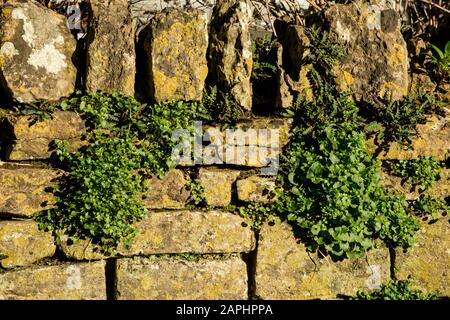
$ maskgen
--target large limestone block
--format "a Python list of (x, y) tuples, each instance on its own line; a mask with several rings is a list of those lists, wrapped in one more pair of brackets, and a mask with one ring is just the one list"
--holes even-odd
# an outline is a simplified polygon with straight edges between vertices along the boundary
[(192, 101), (201, 99), (208, 70), (206, 57), (208, 45), (208, 21), (204, 11), (192, 9), (188, 10), (168, 9), (160, 13), (155, 14), (147, 30), (147, 34), (144, 43), (144, 48), (147, 65), (148, 89), (153, 99), (157, 102), (176, 100)]
[(23, 270), (0, 273), (0, 300), (106, 300), (105, 261), (100, 261), (91, 263), (66, 264), (47, 266), (38, 266)]
[(450, 274), (449, 270), (450, 262), (450, 223), (447, 216), (439, 219), (436, 223), (430, 224), (424, 223), (419, 233), (418, 240), (414, 246), (410, 248), (405, 252), (399, 249), (396, 252), (395, 266), (396, 270), (396, 277), (400, 279), (406, 279), (410, 274), (414, 278), (413, 282), (415, 286), (429, 293), (437, 294), (441, 296), (450, 296)]
[(58, 100), (62, 97), (70, 95), (74, 91), (76, 78), (76, 69), (72, 61), (76, 48), (76, 41), (67, 27), (65, 17), (56, 13), (34, 1), (18, 1), (14, 0), (0, 5), (0, 89), (7, 98), (16, 100), (20, 102), (30, 103), (40, 100)]
[(408, 94), (408, 56), (406, 43), (401, 32), (400, 18), (395, 10), (388, 8), (374, 0), (371, 5), (365, 1), (357, 1), (347, 5), (337, 4), (330, 7), (325, 13), (326, 19), (330, 26), (331, 31), (337, 34), (347, 51), (346, 57), (338, 63), (334, 71), (338, 87), (343, 91), (351, 90), (357, 99), (372, 103), (376, 103), (382, 98), (397, 100)]
[[(163, 253), (195, 253), (199, 254), (220, 253), (249, 252), (255, 248), (255, 239), (253, 231), (246, 225), (240, 216), (226, 212), (214, 211), (205, 212), (201, 211), (167, 211), (165, 212), (151, 212), (149, 217), (135, 224), (139, 234), (127, 249), (123, 245), (119, 245), (119, 254), (125, 256), (158, 254)], [(61, 243), (62, 250), (68, 258), (79, 260), (100, 259), (105, 258), (98, 249), (87, 241), (83, 241), (76, 244), (68, 245), (66, 240)]]
[(298, 242), (294, 235), (291, 227), (286, 223), (276, 224), (272, 227), (267, 223), (261, 228), (257, 252), (255, 282), (256, 280), (256, 296), (263, 299), (290, 299), (295, 300), (300, 299), (336, 299), (338, 295), (353, 296), (360, 290), (367, 291), (373, 289), (379, 289), (381, 285), (389, 280), (390, 272), (390, 261), (388, 248), (382, 247), (369, 251), (366, 257), (353, 260), (345, 260), (338, 262), (334, 262), (328, 257), (319, 260), (316, 254), (308, 253), (304, 245)]
[(0, 216), (32, 217), (37, 212), (50, 208), (54, 201), (54, 195), (46, 189), (54, 185), (54, 180), (61, 175), (61, 172), (53, 169), (41, 168), (36, 168), (24, 166), (8, 166), (0, 165)]
[(69, 144), (69, 151), (73, 152), (87, 143), (81, 139), (86, 130), (85, 123), (77, 113), (65, 111), (55, 111), (52, 115), (51, 119), (39, 121), (36, 122), (31, 116), (21, 116), (6, 120), (6, 124), (0, 133), (0, 137), (4, 139), (6, 147), (5, 153), (6, 159), (11, 161), (28, 160), (45, 159), (50, 158), (52, 151), (52, 143), (55, 139), (66, 140)]
[(90, 2), (92, 9), (92, 17), (90, 23), (88, 32), (87, 53), (87, 66), (86, 87), (88, 91), (93, 92), (99, 90), (110, 93), (115, 89), (124, 94), (134, 96), (135, 78), (136, 71), (135, 36), (135, 31), (133, 25), (128, 0), (98, 0)]
[(26, 266), (47, 257), (53, 256), (55, 252), (56, 248), (53, 237), (50, 233), (40, 231), (35, 221), (31, 220), (25, 221), (0, 221), (0, 255), (6, 256), (6, 258), (0, 260), (0, 266), (4, 268), (11, 268), (19, 266)]
[(217, 2), (213, 12), (211, 24), (211, 37), (209, 50), (210, 66), (212, 79), (217, 83), (220, 89), (229, 92), (234, 100), (243, 111), (250, 111), (252, 107), (252, 86), (250, 81), (253, 67), (252, 49), (252, 45), (249, 26), (252, 18), (253, 10), (249, 0), (224, 0)]
[(199, 258), (195, 261), (191, 261), (172, 258), (147, 258), (119, 259), (117, 265), (117, 288), (119, 295), (119, 299), (133, 300), (137, 299), (148, 300), (247, 300), (247, 270), (246, 265), (239, 257), (232, 257), (221, 260)]

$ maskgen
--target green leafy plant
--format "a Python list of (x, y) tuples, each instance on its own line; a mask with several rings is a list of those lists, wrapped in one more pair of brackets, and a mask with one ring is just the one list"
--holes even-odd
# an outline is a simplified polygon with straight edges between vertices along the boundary
[(262, 114), (272, 112), (276, 101), (277, 75), (278, 69), (276, 61), (277, 55), (278, 41), (269, 37), (264, 37), (262, 38), (258, 38), (252, 42), (253, 62), (253, 66), (251, 79), (253, 88), (253, 112)]
[(444, 199), (440, 199), (429, 195), (421, 195), (419, 198), (411, 202), (411, 207), (414, 213), (419, 216), (425, 216), (425, 217), (429, 216), (433, 220), (439, 219), (441, 217), (450, 213), (450, 207)]
[(210, 120), (209, 112), (203, 103), (192, 102), (188, 103), (175, 101), (151, 105), (141, 104), (132, 97), (128, 97), (115, 92), (111, 96), (100, 92), (87, 95), (78, 95), (61, 103), (61, 107), (65, 110), (71, 110), (81, 113), (86, 119), (92, 129), (107, 129), (115, 136), (121, 138), (134, 139), (136, 144), (146, 153), (143, 162), (143, 167), (152, 173), (161, 176), (175, 166), (170, 156), (173, 149), (177, 142), (171, 138), (175, 129), (183, 129), (194, 132), (194, 120)]
[(198, 179), (195, 179), (190, 181), (188, 188), (190, 192), (189, 206), (195, 208), (202, 208), (207, 206), (206, 199), (204, 195), (205, 191), (206, 191), (204, 187), (203, 187)]
[(56, 141), (57, 149), (56, 153), (69, 175), (62, 177), (56, 191), (57, 200), (55, 209), (51, 209), (36, 218), (42, 229), (54, 232), (57, 238), (64, 233), (75, 239), (90, 239), (94, 243), (99, 245), (106, 252), (112, 252), (121, 241), (126, 245), (132, 240), (136, 233), (132, 226), (134, 222), (146, 216), (147, 212), (141, 201), (141, 194), (145, 189), (145, 185), (137, 172), (141, 166), (143, 153), (129, 140), (97, 136), (93, 143), (74, 154), (69, 153), (63, 141)]
[(63, 141), (55, 141), (56, 153), (60, 167), (69, 173), (61, 179), (58, 187), (55, 191), (57, 199), (55, 208), (45, 212), (37, 218), (41, 228), (53, 231), (57, 239), (63, 234), (69, 236), (72, 240), (87, 239), (100, 246), (103, 251), (113, 254), (119, 242), (128, 245), (136, 233), (132, 225), (148, 213), (142, 203), (142, 194), (146, 189), (146, 177), (150, 175), (162, 176), (175, 165), (171, 158), (172, 149), (178, 143), (171, 138), (175, 129), (194, 130), (194, 120), (202, 118), (206, 113), (201, 103), (170, 102), (152, 105), (141, 104), (131, 97), (124, 96), (116, 92), (110, 95), (98, 92), (84, 96), (80, 93), (62, 102), (59, 108), (78, 112), (85, 118), (91, 130), (87, 134), (90, 144), (73, 154), (69, 153)]
[(264, 38), (259, 38), (252, 42), (253, 63), (252, 76), (252, 80), (268, 79), (273, 78), (276, 74), (277, 70), (277, 66), (271, 61), (274, 48), (278, 42), (275, 40), (268, 37), (262, 37)]
[(428, 55), (430, 62), (435, 69), (434, 70), (437, 77), (440, 81), (450, 81), (450, 41), (448, 41), (445, 46), (443, 50), (432, 44), (430, 46), (433, 52)]
[(423, 156), (416, 159), (410, 160), (406, 160), (390, 161), (386, 163), (391, 174), (398, 176), (404, 179), (404, 181), (409, 183), (415, 186), (419, 186), (420, 190), (424, 191), (430, 188), (435, 181), (440, 179), (440, 170), (442, 166), (440, 161), (435, 160), (433, 157), (423, 157)]
[(272, 207), (261, 203), (252, 203), (238, 208), (240, 214), (249, 224), (252, 228), (256, 229), (260, 228), (263, 223), (267, 221), (278, 222), (281, 220), (276, 216), (272, 210)]
[(232, 126), (236, 124), (242, 117), (242, 113), (236, 106), (234, 102), (229, 93), (220, 91), (218, 91), (216, 86), (214, 86), (209, 88), (204, 92), (201, 103), (202, 107), (207, 115), (206, 120), (209, 120), (213, 122), (225, 124), (223, 125), (227, 126)]
[(243, 216), (256, 216), (258, 226), (267, 213), (274, 214), (287, 219), (293, 224), (310, 251), (319, 250), (336, 258), (354, 258), (363, 256), (368, 250), (374, 247), (376, 239), (381, 239), (393, 246), (408, 247), (414, 242), (416, 233), (419, 227), (417, 222), (409, 213), (408, 204), (404, 199), (389, 195), (382, 187), (380, 181), (380, 164), (366, 149), (366, 139), (363, 120), (359, 115), (359, 109), (348, 93), (339, 92), (334, 84), (331, 69), (340, 58), (344, 51), (331, 34), (323, 35), (309, 31), (311, 42), (311, 52), (306, 62), (312, 63), (312, 70), (309, 74), (315, 99), (308, 101), (301, 94), (287, 114), (293, 118), (294, 128), (291, 132), (289, 143), (284, 151), (279, 172), (279, 181), (283, 189), (276, 202), (268, 207), (250, 206), (240, 212)]
[(345, 56), (346, 52), (345, 48), (338, 39), (337, 35), (334, 33), (314, 26), (305, 29), (305, 32), (310, 41), (309, 52), (303, 64), (312, 64), (317, 71), (327, 80), (332, 80), (332, 70), (334, 66), (339, 60)]
[(328, 127), (323, 133), (316, 132), (298, 137), (288, 148), (283, 169), (285, 193), (281, 197), (274, 210), (286, 215), (288, 220), (300, 228), (309, 250), (314, 251), (318, 249), (337, 257), (348, 258), (359, 257), (374, 246), (374, 239), (379, 238), (394, 246), (408, 247), (413, 243), (418, 226), (416, 221), (408, 214), (406, 201), (396, 197), (388, 196), (380, 184), (380, 164), (365, 150), (365, 135), (352, 131), (341, 131)]
[(52, 114), (56, 108), (54, 103), (44, 101), (34, 103), (26, 104), (18, 104), (13, 107), (15, 113), (19, 115), (28, 116), (33, 118), (32, 124), (45, 120), (50, 120), (53, 118)]
[(441, 109), (441, 104), (436, 95), (427, 93), (420, 92), (416, 95), (410, 95), (401, 100), (386, 102), (384, 106), (380, 107), (371, 106), (370, 109), (365, 110), (367, 118), (374, 120), (369, 127), (373, 127), (375, 123), (379, 124), (381, 129), (378, 133), (376, 138), (381, 146), (388, 147), (391, 142), (397, 142), (403, 145), (411, 147), (412, 143), (412, 137), (417, 136), (417, 125), (425, 123), (428, 114), (435, 113), (439, 113)]
[(65, 110), (76, 111), (84, 116), (89, 127), (97, 129), (111, 129), (120, 134), (126, 126), (132, 124), (137, 127), (144, 126), (137, 119), (137, 115), (146, 110), (149, 106), (140, 103), (132, 97), (124, 96), (115, 90), (111, 95), (101, 92), (97, 92), (88, 94), (84, 94), (79, 90), (73, 97), (63, 100), (60, 104), (60, 109)]
[(4, 254), (0, 253), (0, 260), (2, 260), (8, 258), (8, 256)]
[(363, 292), (359, 291), (353, 299), (356, 300), (436, 300), (440, 299), (435, 295), (425, 293), (420, 290), (413, 287), (412, 282), (412, 278), (409, 276), (407, 280), (391, 281), (386, 284), (382, 286), (380, 290), (372, 292)]

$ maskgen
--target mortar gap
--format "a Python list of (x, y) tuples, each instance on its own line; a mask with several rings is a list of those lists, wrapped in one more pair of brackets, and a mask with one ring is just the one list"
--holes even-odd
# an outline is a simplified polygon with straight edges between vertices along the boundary
[(118, 300), (117, 281), (117, 259), (113, 258), (111, 259), (106, 260), (105, 272), (106, 282), (106, 292), (107, 300)]

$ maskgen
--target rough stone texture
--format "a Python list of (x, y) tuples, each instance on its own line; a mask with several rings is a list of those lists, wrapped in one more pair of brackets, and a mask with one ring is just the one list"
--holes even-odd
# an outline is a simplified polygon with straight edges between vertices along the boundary
[(211, 24), (209, 55), (211, 63), (210, 67), (212, 80), (218, 83), (219, 89), (229, 91), (231, 95), (239, 106), (245, 111), (250, 111), (252, 107), (252, 88), (250, 80), (253, 66), (251, 39), (249, 28), (252, 15), (252, 7), (249, 0), (224, 0), (218, 2), (214, 8)]
[(15, 300), (106, 300), (106, 294), (105, 264), (104, 261), (89, 263), (67, 264), (48, 266), (39, 266), (23, 270), (0, 273), (0, 300), (8, 299)]
[(240, 179), (236, 182), (238, 199), (242, 201), (249, 202), (259, 202), (266, 203), (274, 201), (276, 196), (275, 189), (276, 187), (275, 182), (273, 179), (256, 176), (251, 176), (244, 179)]
[(50, 233), (43, 232), (39, 230), (36, 222), (31, 220), (27, 221), (0, 221), (0, 255), (6, 255), (8, 258), (0, 260), (0, 266), (4, 268), (11, 268), (19, 266), (27, 266), (46, 257), (54, 256), (56, 248), (53, 237)]
[[(151, 212), (148, 218), (135, 224), (138, 234), (127, 250), (123, 245), (119, 246), (119, 254), (125, 256), (158, 254), (163, 253), (196, 253), (200, 254), (217, 253), (250, 252), (255, 246), (255, 237), (250, 227), (244, 225), (244, 221), (240, 216), (226, 212), (214, 211), (205, 212), (201, 211), (168, 211), (166, 212)], [(79, 260), (102, 259), (104, 256), (86, 240), (75, 245), (68, 245), (63, 240), (61, 248), (68, 258)]]
[[(417, 138), (413, 139), (412, 148), (410, 149), (395, 142), (392, 143), (387, 151), (382, 151), (378, 156), (379, 159), (384, 160), (397, 160), (414, 159), (420, 156), (432, 156), (439, 160), (445, 160), (446, 156), (450, 153), (450, 112), (447, 112), (446, 116), (443, 117), (434, 115), (428, 117), (428, 121), (424, 124), (417, 125)], [(373, 142), (369, 140), (369, 148), (372, 148)]]
[(330, 7), (325, 13), (326, 18), (330, 25), (331, 31), (337, 34), (347, 50), (347, 55), (337, 66), (334, 71), (338, 87), (343, 91), (352, 90), (358, 100), (377, 103), (380, 98), (396, 100), (406, 95), (408, 91), (408, 57), (406, 43), (400, 31), (400, 19), (395, 10), (387, 8), (381, 4), (360, 1), (347, 5), (338, 4)]
[(294, 236), (291, 227), (286, 223), (272, 225), (266, 224), (261, 229), (257, 252), (257, 261), (255, 278), (256, 284), (256, 296), (263, 299), (336, 299), (338, 295), (355, 295), (359, 289), (366, 291), (372, 288), (378, 288), (383, 283), (389, 280), (390, 268), (389, 252), (385, 247), (369, 251), (366, 258), (334, 262), (328, 257), (320, 260), (316, 254), (311, 254), (307, 252), (304, 244), (298, 242)]
[(66, 140), (69, 144), (69, 151), (74, 152), (87, 142), (82, 140), (82, 135), (86, 130), (84, 122), (78, 114), (74, 112), (60, 111), (55, 111), (52, 116), (52, 119), (35, 122), (32, 117), (26, 116), (20, 116), (13, 119), (6, 120), (6, 124), (0, 133), (0, 137), (6, 140), (6, 159), (13, 161), (26, 160), (45, 159), (49, 158), (52, 152), (51, 148), (51, 144), (55, 139)]
[(449, 270), (450, 262), (450, 225), (448, 217), (440, 218), (435, 224), (423, 224), (419, 234), (417, 243), (404, 254), (401, 249), (396, 252), (395, 266), (397, 270), (396, 275), (398, 279), (405, 279), (411, 274), (414, 278), (414, 285), (429, 293), (437, 294), (441, 296), (450, 296), (450, 274)]
[(74, 91), (76, 78), (76, 69), (72, 61), (76, 48), (76, 42), (66, 25), (65, 17), (56, 13), (33, 1), (12, 1), (0, 5), (0, 88), (6, 97), (22, 102), (30, 103), (41, 99), (50, 100), (58, 100), (62, 97), (70, 95)]
[(25, 166), (8, 166), (0, 165), (0, 215), (8, 216), (31, 217), (37, 212), (47, 209), (54, 203), (54, 195), (46, 190), (47, 187), (54, 185), (53, 180), (60, 176), (62, 172), (52, 169), (36, 168)]
[(430, 93), (435, 91), (437, 86), (436, 85), (427, 74), (419, 73), (413, 73), (412, 75), (411, 73), (410, 86), (410, 94), (415, 94), (421, 90), (424, 92)]
[(97, 0), (91, 2), (92, 12), (92, 16), (88, 32), (87, 49), (87, 64), (86, 87), (88, 91), (94, 92), (100, 90), (110, 93), (114, 89), (124, 94), (133, 96), (134, 92), (136, 68), (136, 59), (134, 37), (135, 31), (132, 22), (128, 0)]
[(153, 99), (157, 102), (172, 100), (181, 100), (188, 101), (201, 99), (208, 70), (206, 57), (208, 45), (208, 23), (205, 13), (200, 10), (193, 9), (189, 10), (168, 9), (155, 15), (149, 27), (149, 31), (144, 42), (144, 48), (146, 56), (149, 91)]
[(149, 190), (145, 196), (144, 200), (144, 204), (147, 208), (154, 209), (179, 209), (184, 208), (189, 198), (190, 194), (186, 187), (187, 183), (184, 173), (180, 170), (173, 170), (168, 172), (162, 180), (157, 177), (153, 177), (148, 184), (150, 185)]
[[(396, 176), (390, 175), (386, 172), (382, 172), (381, 178), (381, 182), (384, 187), (392, 191), (400, 193), (405, 196), (406, 200), (413, 200), (418, 199), (420, 195), (419, 190), (413, 188), (410, 184), (406, 183), (402, 183), (402, 178)], [(441, 178), (433, 183), (431, 187), (425, 192), (434, 197), (441, 198), (443, 199), (450, 196), (450, 169), (444, 168), (441, 171)]]
[(307, 49), (310, 44), (309, 38), (306, 36), (304, 27), (297, 25), (290, 25), (285, 27), (285, 33), (282, 38), (282, 45), (277, 48), (277, 63), (279, 67), (277, 72), (278, 82), (278, 88), (276, 104), (278, 108), (288, 108), (292, 106), (294, 102), (294, 97), (298, 94), (303, 94), (309, 100), (313, 99), (313, 95), (310, 82), (307, 76), (311, 69), (311, 65), (302, 66), (302, 61), (309, 53), (309, 49)]
[(213, 207), (224, 207), (231, 203), (232, 187), (240, 173), (239, 171), (222, 169), (210, 168), (201, 168), (198, 176), (200, 183), (204, 188), (205, 190), (204, 194), (207, 204)]
[(120, 299), (135, 300), (133, 299), (154, 300), (238, 300), (248, 299), (247, 292), (247, 274), (246, 265), (240, 258), (232, 257), (224, 260), (200, 259), (196, 261), (190, 261), (174, 259), (150, 259), (146, 258), (118, 259), (117, 286)]
[(205, 212), (185, 211), (173, 212), (157, 212), (151, 213), (149, 218), (136, 224), (139, 233), (134, 241), (131, 245), (128, 251), (122, 249), (123, 254), (131, 255), (132, 254), (181, 253), (185, 252), (194, 253), (216, 253), (247, 252), (253, 250), (255, 245), (254, 235), (250, 227), (244, 225), (244, 220), (239, 216), (228, 212), (212, 211)]

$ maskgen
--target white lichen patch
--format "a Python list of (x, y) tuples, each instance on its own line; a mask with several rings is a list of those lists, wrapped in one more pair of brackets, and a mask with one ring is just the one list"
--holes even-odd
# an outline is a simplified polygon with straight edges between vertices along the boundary
[(27, 62), (36, 69), (40, 68), (40, 67), (45, 69), (47, 73), (53, 74), (57, 74), (67, 68), (66, 56), (57, 50), (54, 44), (63, 44), (64, 40), (63, 36), (59, 34), (53, 39), (44, 44), (40, 44), (38, 40), (39, 36), (35, 33), (36, 31), (30, 18), (26, 13), (24, 8), (15, 8), (12, 13), (12, 17), (15, 19), (19, 19), (23, 21), (23, 30), (24, 34), (22, 36), (23, 40), (27, 43), (32, 50)]
[(28, 63), (37, 69), (37, 68), (41, 67), (45, 69), (47, 73), (56, 74), (66, 69), (67, 67), (66, 56), (60, 52), (55, 48), (55, 44), (64, 44), (64, 39), (60, 34), (50, 43), (45, 45), (40, 49), (33, 49), (27, 61)]
[(369, 30), (381, 30), (381, 12), (379, 7), (375, 5), (370, 5), (368, 8), (368, 14), (366, 23)]
[(12, 18), (20, 20), (23, 20), (23, 27), (24, 33), (22, 36), (23, 40), (29, 44), (33, 43), (35, 39), (35, 30), (33, 24), (30, 20), (25, 13), (22, 8), (15, 8), (12, 12)]
[(82, 286), (81, 271), (79, 266), (71, 265), (73, 266), (69, 266), (66, 270), (66, 274), (68, 275), (66, 282), (66, 288), (70, 290), (74, 290), (81, 289)]
[(27, 61), (29, 64), (36, 68), (36, 69), (40, 67), (44, 68), (47, 72), (52, 74), (56, 74), (67, 68), (66, 58), (65, 55), (60, 52), (55, 48), (54, 44), (46, 44), (43, 48), (36, 50), (34, 48)]
[(11, 58), (15, 56), (15, 55), (19, 55), (19, 51), (17, 50), (12, 42), (5, 42), (0, 49), (0, 56), (6, 57), (7, 58)]
[(347, 28), (343, 26), (339, 20), (337, 20), (336, 25), (336, 29), (335, 31), (336, 33), (341, 39), (342, 40), (348, 43), (349, 42), (351, 41), (351, 31)]

